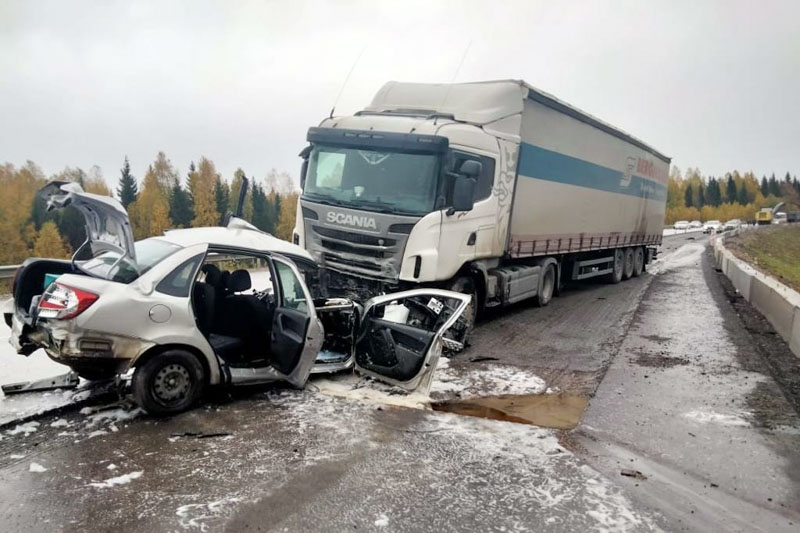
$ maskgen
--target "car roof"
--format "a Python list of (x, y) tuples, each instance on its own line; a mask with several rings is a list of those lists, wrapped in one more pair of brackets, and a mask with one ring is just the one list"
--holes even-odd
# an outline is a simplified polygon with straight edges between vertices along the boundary
[(274, 252), (292, 257), (299, 257), (314, 262), (312, 256), (303, 248), (256, 229), (229, 227), (201, 227), (184, 229), (168, 230), (159, 238), (183, 247), (206, 243), (212, 245), (224, 246), (251, 250), (261, 252)]

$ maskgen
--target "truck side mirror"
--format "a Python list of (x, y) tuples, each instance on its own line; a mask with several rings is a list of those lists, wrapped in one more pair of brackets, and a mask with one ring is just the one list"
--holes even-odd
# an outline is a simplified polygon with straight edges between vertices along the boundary
[(309, 145), (302, 150), (299, 155), (303, 160), (301, 165), (300, 178), (300, 183), (301, 189), (304, 189), (307, 173), (310, 154), (313, 146)]
[(469, 211), (473, 209), (474, 203), (474, 192), (476, 181), (474, 178), (468, 175), (461, 175), (456, 178), (454, 185), (452, 206), (447, 214), (452, 214), (457, 211)]
[(482, 173), (482, 163), (478, 161), (474, 160), (467, 160), (462, 163), (460, 168), (459, 173), (468, 177), (475, 179)]

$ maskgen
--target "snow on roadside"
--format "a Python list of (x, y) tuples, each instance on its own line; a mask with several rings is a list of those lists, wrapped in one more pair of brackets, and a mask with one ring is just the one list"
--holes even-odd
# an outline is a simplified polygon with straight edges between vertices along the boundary
[(207, 503), (191, 504), (181, 505), (176, 511), (179, 521), (180, 526), (185, 529), (195, 529), (204, 532), (209, 530), (209, 526), (206, 521), (220, 516), (226, 513), (228, 507), (232, 504), (242, 501), (239, 497), (229, 497)]
[(745, 419), (741, 413), (735, 414), (724, 414), (711, 411), (693, 410), (683, 414), (683, 416), (698, 423), (705, 424), (709, 423), (726, 426), (730, 426), (749, 427), (751, 424)]
[(135, 471), (130, 473), (107, 479), (101, 482), (95, 482), (89, 483), (89, 486), (102, 489), (116, 486), (125, 485), (136, 479), (140, 478), (143, 474), (143, 471)]
[(34, 473), (42, 473), (47, 471), (47, 468), (46, 468), (39, 464), (34, 462), (32, 462), (29, 467), (29, 472)]
[(450, 396), (454, 394), (462, 398), (505, 395), (525, 395), (542, 394), (547, 391), (546, 382), (538, 376), (524, 369), (500, 364), (478, 365), (468, 369), (455, 369), (451, 367), (449, 359), (441, 357), (438, 364), (431, 389), (431, 396)]
[(16, 435), (22, 433), (26, 436), (37, 431), (40, 423), (36, 421), (32, 421), (26, 423), (17, 425), (14, 429), (6, 431), (8, 435)]

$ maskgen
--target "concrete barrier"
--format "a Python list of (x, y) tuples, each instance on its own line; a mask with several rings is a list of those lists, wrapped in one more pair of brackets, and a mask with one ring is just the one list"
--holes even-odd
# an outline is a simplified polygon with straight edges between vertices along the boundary
[(724, 247), (724, 237), (718, 235), (714, 240), (714, 256), (718, 267), (731, 281), (734, 286), (744, 298), (754, 306), (770, 323), (781, 337), (788, 343), (791, 350), (796, 356), (800, 357), (800, 293), (792, 289), (773, 278), (757, 270)]

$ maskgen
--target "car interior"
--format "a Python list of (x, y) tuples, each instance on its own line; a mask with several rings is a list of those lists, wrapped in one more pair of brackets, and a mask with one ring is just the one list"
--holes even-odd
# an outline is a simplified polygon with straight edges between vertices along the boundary
[(205, 262), (201, 268), (193, 289), (193, 305), (199, 329), (206, 336), (216, 353), (232, 366), (260, 367), (270, 365), (271, 331), (276, 307), (274, 292), (271, 287), (263, 287), (258, 290), (254, 289), (251, 272), (243, 267), (232, 270), (225, 269), (225, 262)]

